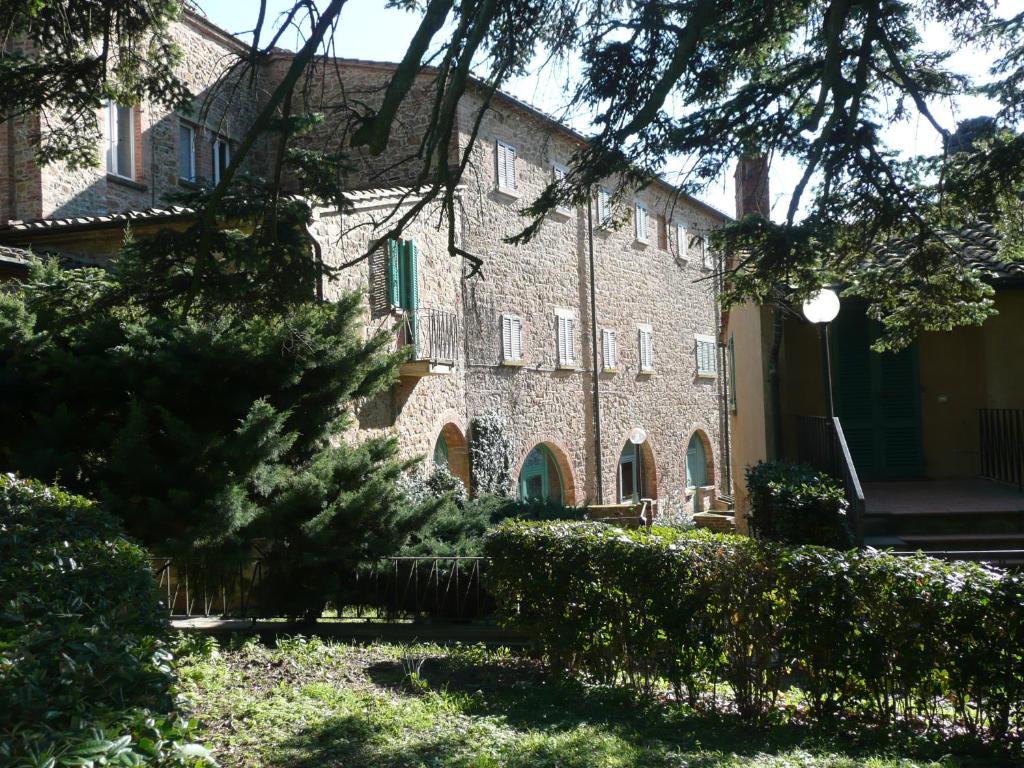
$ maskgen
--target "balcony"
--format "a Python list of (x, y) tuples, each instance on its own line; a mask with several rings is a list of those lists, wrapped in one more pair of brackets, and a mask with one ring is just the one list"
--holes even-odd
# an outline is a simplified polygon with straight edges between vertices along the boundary
[(419, 378), (429, 375), (444, 374), (451, 372), (454, 368), (458, 353), (458, 318), (456, 313), (433, 309), (407, 310), (397, 330), (398, 336), (398, 348), (414, 347), (410, 358), (400, 366), (400, 377)]

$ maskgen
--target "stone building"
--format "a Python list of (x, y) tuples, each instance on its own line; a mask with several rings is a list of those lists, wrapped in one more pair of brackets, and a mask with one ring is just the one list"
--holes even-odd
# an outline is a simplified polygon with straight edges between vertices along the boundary
[[(558, 498), (570, 505), (656, 498), (662, 513), (712, 503), (729, 490), (728, 461), (724, 459), (725, 398), (714, 258), (706, 235), (728, 217), (660, 182), (624, 195), (613, 179), (596, 191), (592, 206), (559, 210), (548, 217), (536, 238), (523, 246), (506, 243), (526, 222), (518, 211), (558, 174), (585, 138), (514, 97), (497, 93), (482, 116), (458, 202), (455, 229), (461, 248), (485, 260), (479, 275), (447, 251), (447, 218), (431, 204), (405, 228), (399, 241), (379, 241), (394, 216), (420, 199), (413, 168), (400, 159), (422, 134), (430, 117), (416, 88), (406, 101), (389, 148), (382, 157), (355, 155), (350, 210), (317, 209), (313, 229), (327, 263), (342, 264), (369, 253), (325, 287), (327, 298), (352, 289), (366, 293), (367, 333), (384, 329), (415, 350), (391, 393), (360, 405), (357, 432), (396, 431), (404, 453), (446, 464), (469, 484), (468, 448), (473, 421), (488, 413), (502, 416), (512, 447), (512, 468), (519, 495)], [(227, 58), (245, 47), (198, 15), (186, 12), (175, 28), (186, 54), (183, 75), (196, 96), (196, 110), (181, 116), (143, 105), (106, 110), (104, 168), (72, 173), (58, 167), (39, 168), (31, 159), (30, 126), (11, 122), (0, 135), (0, 219), (0, 244), (100, 261), (115, 253), (129, 222), (136, 236), (188, 223), (189, 211), (168, 206), (168, 196), (176, 190), (216, 180), (233, 148), (291, 58), (283, 52), (262, 63), (255, 88), (244, 100), (217, 82)], [(352, 97), (371, 105), (394, 70), (394, 64), (332, 59), (332, 78)], [(459, 105), (450, 152), (459, 156), (468, 146), (482, 96), (471, 89)], [(336, 94), (322, 87), (305, 89), (327, 102)], [(251, 161), (258, 171), (270, 152), (260, 148)]]

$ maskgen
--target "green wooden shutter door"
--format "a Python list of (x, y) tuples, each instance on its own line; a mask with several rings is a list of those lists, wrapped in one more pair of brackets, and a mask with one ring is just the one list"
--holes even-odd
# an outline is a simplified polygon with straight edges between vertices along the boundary
[(407, 302), (404, 308), (414, 311), (419, 308), (418, 283), (418, 255), (416, 245), (414, 241), (410, 240), (405, 242), (406, 248), (406, 270), (405, 274), (407, 289)]
[(833, 326), (834, 367), (837, 411), (857, 470), (862, 480), (876, 480), (917, 477), (923, 473), (923, 451), (921, 439), (921, 410), (917, 344), (897, 353), (874, 353), (868, 348), (878, 336), (881, 327), (866, 316), (863, 302), (845, 302)]
[(388, 298), (389, 302), (392, 307), (397, 307), (401, 306), (401, 292), (400, 245), (398, 241), (391, 239), (387, 241), (388, 267)]

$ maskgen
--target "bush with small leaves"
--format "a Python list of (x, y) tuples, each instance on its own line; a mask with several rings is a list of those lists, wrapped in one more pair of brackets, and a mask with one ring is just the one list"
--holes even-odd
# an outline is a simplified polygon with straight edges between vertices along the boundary
[(54, 487), (0, 475), (0, 764), (7, 766), (97, 765), (188, 766), (213, 763), (205, 749), (194, 742), (195, 725), (176, 711), (171, 654), (166, 643), (167, 625), (145, 550), (124, 538), (115, 522), (94, 503)]
[[(537, 638), (554, 671), (646, 692), (664, 684), (692, 707), (717, 709), (725, 691), (743, 717), (763, 721), (798, 712), (801, 719), (827, 724), (844, 715), (887, 729), (910, 727), (957, 733), (1010, 750), (1020, 750), (1024, 731), (1024, 577), (970, 563), (950, 563), (926, 557), (839, 550), (817, 546), (791, 546), (730, 535), (662, 529), (631, 531), (589, 522), (544, 523), (509, 520), (488, 537), (485, 550), (491, 558), (487, 587), (495, 598), (502, 621)], [(778, 707), (782, 686), (791, 683), (799, 707)]]

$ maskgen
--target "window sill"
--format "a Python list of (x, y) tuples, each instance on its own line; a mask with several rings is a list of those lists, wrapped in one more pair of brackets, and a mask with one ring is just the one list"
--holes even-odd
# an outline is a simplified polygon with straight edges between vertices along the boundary
[(616, 367), (609, 368), (603, 368), (601, 372), (603, 374), (615, 374), (619, 372), (619, 369)]
[(141, 183), (132, 179), (108, 172), (106, 175), (107, 181), (138, 191), (147, 191), (148, 187), (143, 183)]
[(712, 380), (717, 378), (717, 373), (706, 372), (702, 372), (698, 371), (696, 375), (698, 377), (696, 378)]
[(648, 240), (634, 239), (634, 246), (641, 248), (646, 248), (650, 246), (650, 242)]
[(204, 185), (197, 181), (188, 179), (179, 176), (177, 180), (178, 185), (187, 189), (199, 191), (204, 188)]
[(512, 200), (518, 199), (520, 195), (519, 191), (515, 189), (511, 189), (498, 186), (495, 185), (494, 192), (499, 195)]
[(548, 212), (548, 216), (553, 219), (561, 221), (568, 221), (573, 217), (574, 211), (570, 209), (555, 209)]
[(560, 371), (575, 372), (582, 371), (581, 367), (575, 364), (559, 364), (556, 366), (556, 370)]
[(526, 367), (526, 360), (502, 360), (500, 364), (502, 367), (521, 368)]
[(650, 377), (655, 376), (656, 372), (653, 368), (648, 370), (643, 370), (639, 371), (637, 375), (641, 377)]

